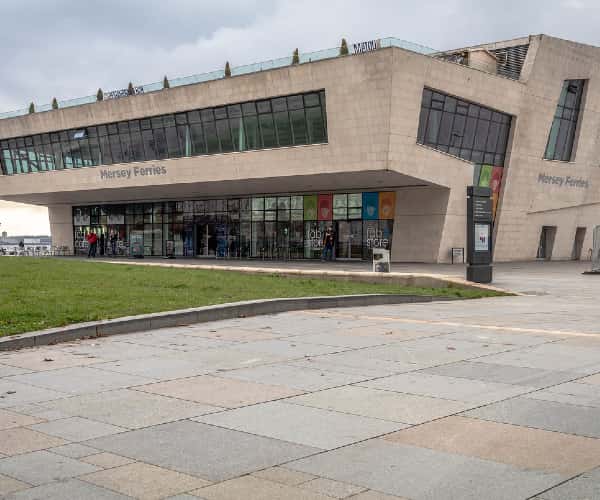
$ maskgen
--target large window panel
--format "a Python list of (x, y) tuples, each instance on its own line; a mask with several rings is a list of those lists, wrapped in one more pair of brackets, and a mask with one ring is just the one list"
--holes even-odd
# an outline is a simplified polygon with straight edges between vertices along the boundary
[[(6, 148), (0, 148), (1, 173), (12, 174), (49, 170), (191, 156), (225, 152), (275, 148), (285, 146), (322, 143), (327, 141), (327, 127), (325, 91), (318, 91), (202, 109), (99, 125), (90, 125), (86, 128), (60, 131), (5, 140)], [(438, 109), (453, 109), (457, 104), (451, 100), (444, 104), (443, 94), (436, 94), (437, 100), (432, 97), (429, 101), (439, 103)]]
[(545, 159), (563, 161), (571, 161), (574, 153), (573, 148), (574, 140), (578, 124), (582, 97), (585, 84), (585, 80), (564, 80), (556, 110), (549, 133), (548, 140), (544, 156)]

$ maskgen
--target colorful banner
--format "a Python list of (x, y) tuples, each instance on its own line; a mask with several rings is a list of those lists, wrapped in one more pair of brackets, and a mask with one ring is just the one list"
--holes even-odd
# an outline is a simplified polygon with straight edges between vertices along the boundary
[(379, 192), (379, 219), (393, 219), (395, 210), (395, 192)]
[(364, 192), (363, 195), (362, 207), (364, 220), (375, 220), (379, 218), (378, 212), (379, 206), (379, 192)]
[(478, 186), (481, 187), (490, 187), (490, 183), (492, 174), (492, 168), (494, 168), (490, 165), (482, 165), (479, 180)]
[(318, 220), (321, 221), (332, 220), (333, 216), (333, 194), (318, 194)]
[(317, 220), (317, 195), (305, 195), (303, 203), (304, 209), (304, 220), (307, 221)]
[(492, 190), (492, 208), (493, 220), (495, 221), (500, 192), (502, 180), (503, 172), (503, 167), (493, 167), (490, 186)]

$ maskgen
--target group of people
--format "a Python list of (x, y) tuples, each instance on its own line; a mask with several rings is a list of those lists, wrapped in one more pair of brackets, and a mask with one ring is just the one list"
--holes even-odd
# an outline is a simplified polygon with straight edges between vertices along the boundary
[[(88, 243), (88, 258), (95, 258), (98, 251), (98, 245), (99, 249), (100, 256), (105, 256), (105, 251), (106, 239), (104, 233), (101, 233), (99, 238), (95, 231), (91, 231), (86, 233), (85, 238)], [(111, 231), (108, 240), (110, 244), (111, 250), (111, 255), (116, 255), (117, 251), (118, 235), (115, 231)]]

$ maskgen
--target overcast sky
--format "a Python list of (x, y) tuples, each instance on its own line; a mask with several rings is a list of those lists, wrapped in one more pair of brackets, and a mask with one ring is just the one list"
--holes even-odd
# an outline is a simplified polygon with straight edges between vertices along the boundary
[[(227, 59), (234, 66), (288, 55), (297, 47), (302, 52), (337, 46), (343, 36), (350, 42), (392, 36), (439, 49), (447, 49), (541, 33), (600, 46), (600, 0), (377, 0), (221, 0), (217, 2), (200, 0), (105, 0), (98, 2), (76, 0), (0, 0), (0, 68), (0, 112), (26, 107), (32, 101), (39, 104), (93, 94), (100, 88), (108, 90), (126, 87), (129, 81), (140, 84), (158, 81), (166, 74), (171, 78), (221, 69)], [(49, 232), (46, 209), (0, 202), (0, 229), (12, 234)]]

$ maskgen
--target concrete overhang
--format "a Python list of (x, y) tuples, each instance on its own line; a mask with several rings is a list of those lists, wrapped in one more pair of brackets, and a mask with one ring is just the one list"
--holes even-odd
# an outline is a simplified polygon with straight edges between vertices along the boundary
[(342, 172), (305, 175), (252, 178), (232, 180), (191, 182), (155, 185), (139, 185), (86, 189), (76, 189), (58, 192), (54, 191), (21, 193), (16, 195), (0, 195), (1, 200), (39, 205), (114, 203), (137, 201), (176, 200), (184, 199), (243, 196), (256, 194), (326, 192), (359, 190), (364, 191), (391, 190), (409, 187), (431, 186), (431, 183), (389, 170), (365, 170), (357, 172)]

